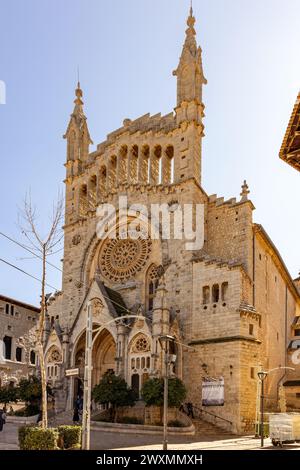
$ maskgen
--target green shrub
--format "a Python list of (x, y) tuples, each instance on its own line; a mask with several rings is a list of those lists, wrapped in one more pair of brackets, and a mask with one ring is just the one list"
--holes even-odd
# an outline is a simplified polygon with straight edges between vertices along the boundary
[[(147, 406), (163, 406), (164, 386), (164, 382), (162, 378), (154, 378), (146, 381), (142, 388), (141, 395)], [(180, 379), (176, 378), (170, 378), (168, 382), (168, 403), (169, 407), (179, 407), (184, 400), (186, 396), (186, 389), (183, 383)]]
[(0, 387), (0, 403), (7, 404), (13, 402), (17, 402), (18, 398), (18, 393), (17, 389), (8, 385), (6, 386)]
[(57, 444), (58, 438), (59, 437), (58, 430), (53, 428), (45, 429), (39, 427), (29, 426), (24, 426), (19, 428), (19, 445), (21, 450), (58, 450)]
[(139, 418), (132, 416), (125, 416), (118, 421), (119, 423), (128, 424), (136, 424), (140, 425), (144, 424), (143, 420)]
[(185, 427), (185, 426), (181, 421), (177, 420), (172, 420), (168, 422), (168, 426), (171, 427)]
[(92, 392), (92, 396), (95, 402), (101, 404), (111, 404), (110, 410), (113, 422), (115, 421), (116, 413), (116, 408), (124, 406), (133, 406), (137, 398), (135, 392), (129, 388), (126, 382), (122, 377), (118, 376), (111, 372), (107, 372), (102, 378), (99, 383), (99, 384), (95, 386)]
[(60, 441), (61, 442), (64, 449), (76, 448), (81, 445), (81, 436), (82, 430), (81, 426), (70, 426), (64, 425), (66, 426), (60, 426), (59, 425), (58, 430)]

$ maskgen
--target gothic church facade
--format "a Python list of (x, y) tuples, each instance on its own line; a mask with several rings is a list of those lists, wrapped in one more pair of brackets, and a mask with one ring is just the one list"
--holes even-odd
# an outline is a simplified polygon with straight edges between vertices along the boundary
[[(45, 336), (45, 351), (49, 383), (55, 387), (58, 404), (63, 409), (72, 409), (75, 397), (82, 391), (87, 305), (91, 301), (93, 312), (93, 325), (101, 329), (93, 348), (93, 386), (109, 369), (122, 376), (138, 392), (147, 378), (162, 375), (162, 353), (159, 340), (161, 334), (171, 334), (176, 340), (171, 351), (177, 357), (172, 372), (183, 380), (188, 390), (188, 400), (201, 409), (203, 381), (223, 379), (224, 383), (224, 406), (209, 406), (208, 411), (222, 418), (219, 422), (235, 433), (247, 432), (253, 428), (256, 417), (258, 383), (256, 374), (261, 368), (270, 369), (284, 366), (288, 362), (290, 341), (293, 334), (293, 325), (300, 314), (299, 290), (290, 275), (278, 251), (261, 225), (253, 223), (254, 206), (249, 197), (248, 185), (244, 182), (240, 198), (227, 200), (205, 192), (201, 172), (204, 107), (202, 93), (206, 81), (202, 65), (202, 52), (196, 41), (195, 20), (192, 9), (187, 21), (186, 35), (178, 66), (173, 73), (177, 81), (177, 106), (166, 116), (146, 114), (135, 120), (125, 119), (122, 127), (113, 132), (91, 153), (89, 149), (92, 142), (83, 108), (82, 91), (78, 83), (74, 108), (65, 136), (67, 144), (65, 233), (62, 290), (53, 295), (50, 301)], [(178, 239), (155, 239), (140, 237), (136, 239), (109, 238), (101, 239), (97, 236), (97, 205), (108, 202), (117, 208), (120, 196), (126, 196), (129, 204), (168, 204), (172, 225), (174, 205), (204, 204), (204, 244), (201, 249), (185, 250), (185, 241)], [(275, 410), (278, 400), (278, 388), (289, 375), (280, 369), (267, 379), (268, 407)], [(79, 369), (78, 376), (66, 377), (66, 369)], [(120, 317), (134, 313), (140, 318), (117, 321)], [(116, 224), (120, 229), (129, 223), (118, 216)]]

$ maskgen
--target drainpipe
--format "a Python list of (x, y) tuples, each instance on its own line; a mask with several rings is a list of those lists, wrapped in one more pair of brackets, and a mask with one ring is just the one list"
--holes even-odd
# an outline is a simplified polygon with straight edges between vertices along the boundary
[[(287, 317), (288, 299), (288, 289), (286, 285), (285, 307), (285, 357), (284, 364), (286, 368), (287, 366)], [(287, 372), (287, 369), (284, 369), (284, 372), (282, 376), (278, 381), (277, 386), (277, 400), (278, 402), (279, 394), (279, 388), (281, 383), (285, 377)]]
[(256, 302), (255, 295), (255, 253), (256, 255), (255, 250), (255, 233), (253, 230), (253, 270), (252, 275), (253, 287), (252, 292), (253, 290), (253, 299), (252, 301), (254, 309), (255, 307), (255, 300)]

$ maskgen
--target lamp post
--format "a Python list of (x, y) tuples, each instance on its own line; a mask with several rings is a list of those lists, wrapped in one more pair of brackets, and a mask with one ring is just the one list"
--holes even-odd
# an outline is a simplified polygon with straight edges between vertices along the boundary
[(174, 337), (170, 335), (163, 335), (159, 337), (162, 348), (164, 352), (164, 393), (163, 416), (163, 450), (168, 450), (168, 438), (167, 434), (168, 418), (168, 391), (169, 369), (169, 342), (174, 341)]
[(260, 423), (261, 445), (261, 447), (264, 447), (264, 381), (266, 378), (268, 374), (268, 372), (264, 371), (259, 371), (258, 373), (258, 377), (261, 382), (261, 401), (260, 399), (261, 404)]
[(294, 368), (290, 367), (285, 367), (279, 366), (281, 367), (274, 368), (270, 370), (266, 371), (260, 371), (257, 373), (258, 377), (261, 382), (261, 397), (260, 404), (261, 408), (260, 417), (260, 427), (261, 443), (261, 447), (264, 447), (264, 382), (268, 374), (276, 370), (282, 369), (286, 369), (295, 370)]
[(134, 318), (135, 319), (140, 319), (142, 315), (125, 315), (108, 321), (93, 330), (93, 317), (92, 304), (93, 298), (88, 303), (87, 314), (86, 337), (85, 362), (84, 375), (84, 393), (83, 397), (82, 432), (82, 450), (90, 450), (90, 428), (91, 406), (92, 371), (92, 353), (95, 342), (103, 328), (115, 322)]

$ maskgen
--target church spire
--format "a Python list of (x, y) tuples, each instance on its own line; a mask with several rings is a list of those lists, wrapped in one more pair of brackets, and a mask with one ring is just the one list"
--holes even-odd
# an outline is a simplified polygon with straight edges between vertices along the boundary
[(89, 145), (93, 143), (90, 136), (87, 124), (87, 119), (84, 113), (83, 107), (84, 103), (82, 99), (83, 95), (79, 80), (75, 92), (74, 109), (71, 115), (67, 130), (63, 137), (67, 140), (67, 161), (83, 161), (87, 159), (89, 151)]
[(186, 36), (178, 67), (173, 73), (173, 75), (177, 76), (177, 106), (181, 105), (183, 101), (189, 102), (195, 100), (197, 100), (199, 104), (202, 104), (202, 85), (207, 83), (203, 73), (202, 60), (202, 51), (200, 46), (197, 46), (195, 24), (196, 20), (193, 14), (193, 8), (191, 3), (190, 11), (187, 22)]

